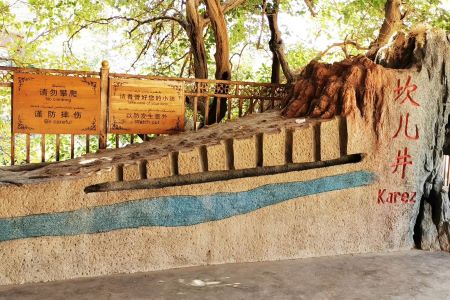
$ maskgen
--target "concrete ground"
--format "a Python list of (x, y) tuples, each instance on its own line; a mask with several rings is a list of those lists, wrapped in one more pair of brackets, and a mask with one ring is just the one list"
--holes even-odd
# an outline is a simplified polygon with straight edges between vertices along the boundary
[(410, 251), (380, 254), (350, 255), (269, 262), (233, 264), (177, 269), (127, 275), (120, 275), (46, 283), (32, 284), (17, 286), (0, 286), (0, 299), (111, 299), (450, 299), (450, 253), (440, 252)]

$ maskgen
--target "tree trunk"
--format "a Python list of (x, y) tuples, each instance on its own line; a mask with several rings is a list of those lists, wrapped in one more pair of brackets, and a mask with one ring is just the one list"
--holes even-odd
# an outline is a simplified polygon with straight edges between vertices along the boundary
[[(199, 0), (187, 0), (186, 5), (186, 27), (185, 29), (190, 42), (193, 60), (194, 74), (195, 78), (202, 79), (208, 79), (207, 55), (203, 35), (205, 22), (202, 16), (200, 15), (198, 10), (199, 4)], [(201, 115), (206, 119), (205, 105), (206, 99), (201, 97), (197, 103), (197, 108)], [(192, 100), (186, 97), (188, 104), (192, 107), (193, 105)]]
[[(216, 51), (214, 56), (216, 65), (216, 69), (215, 78), (219, 80), (231, 80), (231, 66), (229, 60), (229, 46), (228, 33), (223, 11), (219, 0), (205, 0), (208, 17), (210, 18), (211, 24), (215, 37)], [(216, 116), (217, 108), (217, 103), (219, 100), (215, 98), (210, 108), (208, 119), (209, 123), (216, 122), (220, 122), (226, 114), (227, 106), (226, 98), (220, 99), (220, 104), (219, 113)], [(215, 117), (218, 115), (218, 118)]]
[(280, 67), (281, 65), (277, 55), (275, 54), (277, 53), (273, 53), (272, 65), (271, 74), (271, 83), (274, 83), (279, 84), (280, 82)]
[(206, 79), (208, 78), (207, 58), (204, 40), (203, 38), (204, 24), (203, 18), (198, 12), (199, 0), (187, 0), (186, 5), (186, 16), (187, 26), (186, 30), (191, 46), (193, 55), (194, 63), (194, 70), (195, 78)]
[(401, 0), (387, 0), (385, 7), (385, 18), (380, 30), (379, 34), (375, 41), (372, 42), (366, 55), (373, 60), (375, 57), (379, 49), (388, 43), (388, 42), (391, 37), (400, 26), (402, 22), (402, 17), (400, 9), (401, 4)]
[(275, 50), (272, 46), (272, 44), (277, 43), (275, 42), (277, 38), (276, 35), (276, 31), (275, 24), (277, 23), (277, 19), (278, 11), (274, 9), (272, 12), (268, 12), (266, 8), (266, 14), (268, 21), (270, 31), (271, 35), (271, 38), (269, 42), (269, 46), (272, 53), (272, 60), (271, 81), (273, 83), (279, 83), (280, 81), (280, 69), (281, 65)]
[(273, 4), (273, 9), (270, 11), (266, 11), (269, 27), (271, 34), (271, 38), (269, 42), (269, 47), (273, 55), (272, 70), (272, 83), (279, 83), (279, 69), (281, 65), (281, 67), (288, 83), (293, 83), (293, 76), (290, 70), (288, 62), (284, 52), (284, 44), (278, 26), (278, 14), (279, 0), (275, 0)]

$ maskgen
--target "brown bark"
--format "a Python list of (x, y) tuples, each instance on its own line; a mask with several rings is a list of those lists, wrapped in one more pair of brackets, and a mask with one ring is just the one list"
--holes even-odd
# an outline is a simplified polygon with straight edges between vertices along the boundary
[(266, 8), (266, 13), (268, 21), (271, 37), (269, 43), (269, 47), (273, 55), (272, 68), (272, 83), (279, 83), (280, 79), (279, 78), (279, 69), (281, 65), (281, 67), (288, 83), (293, 83), (293, 76), (290, 70), (285, 53), (284, 49), (284, 45), (278, 25), (278, 14), (279, 0), (273, 2), (273, 7), (270, 11)]
[[(193, 61), (194, 77), (200, 79), (207, 79), (208, 77), (207, 55), (203, 35), (205, 24), (205, 20), (203, 16), (201, 16), (198, 10), (199, 6), (199, 0), (186, 0), (186, 22), (185, 29), (190, 42), (191, 50)], [(205, 117), (206, 112), (205, 103), (207, 99), (201, 97), (197, 103), (197, 108), (200, 114)], [(188, 104), (192, 107), (193, 100), (186, 97)]]
[(357, 56), (348, 58), (342, 61), (331, 64), (321, 63), (313, 61), (304, 68), (299, 78), (295, 84), (292, 97), (287, 102), (283, 110), (283, 114), (289, 118), (302, 117), (329, 119), (337, 115), (352, 116), (358, 114), (368, 122), (372, 122), (375, 131), (378, 135), (382, 126), (382, 117), (385, 112), (383, 89), (392, 80), (380, 65), (376, 64), (365, 56)]
[(186, 30), (191, 46), (193, 56), (194, 64), (194, 70), (195, 78), (208, 79), (207, 58), (206, 51), (203, 36), (204, 26), (204, 22), (203, 17), (198, 13), (199, 0), (186, 0)]
[[(205, 0), (207, 11), (215, 37), (216, 51), (214, 55), (216, 66), (215, 78), (219, 80), (231, 80), (231, 66), (229, 60), (230, 53), (229, 46), (228, 33), (222, 6), (220, 4), (220, 0)], [(227, 108), (227, 99), (220, 99), (220, 106), (218, 119), (216, 113), (218, 99), (214, 99), (213, 103), (212, 103), (208, 118), (209, 122), (213, 121), (218, 122), (225, 116)]]
[(314, 10), (314, 4), (312, 0), (304, 0), (305, 3), (309, 10), (311, 15), (316, 18), (317, 14)]
[(387, 0), (385, 6), (385, 18), (381, 27), (378, 37), (372, 42), (366, 55), (367, 56), (372, 59), (374, 59), (379, 49), (385, 45), (386, 45), (390, 38), (401, 25), (402, 23), (402, 15), (400, 10), (401, 4), (401, 0)]
[[(268, 22), (271, 35), (271, 38), (269, 42), (269, 47), (272, 53), (272, 61), (271, 78), (271, 82), (274, 83), (280, 83), (280, 71), (281, 65), (277, 55), (275, 49), (272, 48), (272, 44), (276, 41), (276, 31), (275, 24), (277, 24), (278, 11), (274, 9), (273, 11), (268, 11), (267, 8), (265, 9)], [(263, 3), (263, 7), (266, 7), (266, 1), (264, 0)]]
[(225, 20), (223, 11), (221, 6), (219, 0), (205, 0), (207, 11), (215, 37), (216, 51), (214, 56), (216, 64), (216, 69), (215, 78), (222, 80), (229, 80), (231, 77), (231, 67), (229, 61), (229, 48), (228, 33)]
[[(208, 78), (207, 57), (203, 34), (205, 27), (210, 23), (214, 33), (216, 42), (216, 51), (215, 55), (216, 69), (215, 79), (231, 80), (231, 67), (229, 61), (229, 51), (228, 34), (224, 14), (229, 11), (242, 4), (246, 0), (231, 0), (221, 5), (219, 0), (207, 0), (203, 1), (207, 8), (207, 18), (199, 14), (199, 0), (187, 0), (186, 5), (186, 23), (185, 28), (190, 41), (194, 63), (194, 73), (196, 78), (204, 79)], [(205, 114), (205, 101), (209, 101), (209, 98), (198, 102), (198, 108), (204, 117), (208, 119), (208, 125), (214, 122), (218, 122), (226, 115), (227, 106), (226, 99), (220, 100), (220, 110), (219, 119), (216, 120), (217, 98), (211, 104), (208, 117)]]

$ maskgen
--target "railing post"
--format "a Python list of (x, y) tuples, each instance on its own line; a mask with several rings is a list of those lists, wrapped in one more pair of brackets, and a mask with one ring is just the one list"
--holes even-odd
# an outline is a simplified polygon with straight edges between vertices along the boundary
[(193, 119), (194, 125), (193, 123), (194, 131), (197, 131), (197, 123), (198, 105), (198, 95), (200, 92), (200, 83), (198, 82), (194, 82), (196, 89), (196, 95), (194, 96), (193, 113)]
[(100, 123), (99, 145), (99, 149), (106, 149), (107, 145), (107, 127), (108, 105), (108, 101), (109, 79), (109, 61), (103, 60), (100, 75), (101, 82), (100, 91), (101, 94), (100, 99), (101, 103), (100, 104), (100, 120), (99, 125)]
[(10, 162), (12, 166), (15, 164), (15, 136), (13, 119), (14, 107), (13, 97), (14, 95), (14, 87), (15, 86), (11, 85), (11, 99), (10, 97), (11, 103), (10, 101), (11, 105), (11, 131), (10, 150), (10, 154), (11, 160)]

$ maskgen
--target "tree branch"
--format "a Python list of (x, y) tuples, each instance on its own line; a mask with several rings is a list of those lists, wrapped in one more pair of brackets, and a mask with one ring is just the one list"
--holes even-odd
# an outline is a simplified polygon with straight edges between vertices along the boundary
[(238, 72), (238, 69), (239, 71), (242, 56), (245, 49), (249, 44), (250, 43), (245, 43), (243, 47), (242, 48), (239, 53), (233, 53), (229, 59), (232, 70), (233, 68), (232, 60), (234, 56), (239, 56), (239, 58), (237, 66), (234, 72)]
[(278, 25), (278, 14), (279, 0), (275, 0), (274, 3), (274, 10), (270, 12), (265, 12), (268, 19), (268, 22), (271, 35), (271, 38), (269, 42), (269, 48), (273, 55), (272, 67), (273, 73), (272, 71), (271, 82), (279, 82), (279, 68), (281, 67), (282, 71), (285, 76), (288, 83), (293, 83), (294, 77), (291, 71), (285, 54), (284, 45)]
[(238, 6), (246, 2), (246, 0), (230, 0), (221, 5), (223, 13), (225, 14), (231, 10), (232, 10)]
[[(357, 42), (353, 41), (343, 41), (345, 42), (334, 43), (329, 46), (323, 51), (318, 54), (315, 58), (315, 60), (319, 60), (320, 59), (324, 56), (332, 49), (336, 47), (342, 47), (343, 49), (347, 47), (346, 46), (350, 45), (354, 47), (358, 50), (368, 50), (368, 48), (360, 45)], [(346, 55), (346, 51), (343, 50)]]
[(258, 50), (262, 48), (261, 45), (262, 36), (264, 29), (265, 21), (265, 17), (264, 17), (267, 12), (267, 4), (266, 0), (263, 0), (263, 4), (261, 16), (261, 24), (260, 33), (257, 41), (256, 48)]
[(180, 61), (185, 58), (190, 54), (190, 50), (184, 54), (180, 57), (176, 59), (169, 64), (163, 67), (162, 70), (166, 70), (171, 68), (174, 65)]
[(183, 19), (178, 17), (172, 16), (160, 16), (158, 17), (154, 17), (141, 21), (136, 21), (138, 22), (134, 28), (129, 32), (131, 32), (135, 31), (138, 27), (144, 24), (152, 23), (158, 21), (174, 21), (178, 23), (185, 29), (187, 28), (187, 22)]
[[(234, 9), (240, 5), (246, 2), (248, 0), (230, 0), (221, 5), (221, 9), (223, 13), (224, 14), (225, 14)], [(211, 21), (209, 17), (204, 17), (202, 21), (202, 24), (203, 28), (209, 25)]]
[(188, 61), (192, 60), (191, 59), (192, 53), (191, 48), (188, 53), (190, 55), (186, 56), (186, 57), (181, 68), (179, 77), (182, 77), (185, 69), (186, 67), (187, 64), (188, 66)]
[(314, 5), (313, 0), (304, 0), (305, 3), (309, 10), (311, 15), (316, 18), (317, 14), (314, 10)]
[(134, 68), (136, 63), (139, 61), (143, 54), (144, 55), (145, 55), (149, 48), (151, 44), (152, 39), (155, 34), (159, 34), (159, 33), (161, 30), (161, 26), (157, 26), (150, 34), (150, 35), (146, 41), (145, 45), (141, 49), (139, 54), (130, 67), (130, 68), (128, 71), (133, 68)]

